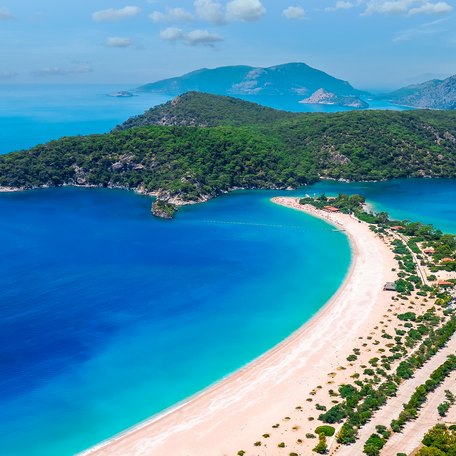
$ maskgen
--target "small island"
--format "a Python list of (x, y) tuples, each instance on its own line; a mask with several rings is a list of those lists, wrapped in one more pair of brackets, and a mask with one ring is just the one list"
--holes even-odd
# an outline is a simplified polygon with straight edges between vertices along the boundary
[(110, 97), (123, 98), (128, 98), (136, 96), (132, 93), (128, 91), (117, 91), (119, 92), (114, 92), (109, 94)]
[(321, 88), (316, 91), (309, 97), (300, 101), (299, 103), (306, 104), (336, 105), (346, 107), (361, 109), (365, 109), (369, 107), (369, 104), (356, 96), (348, 96), (338, 95), (334, 93), (328, 91), (322, 88)]
[(151, 211), (155, 217), (169, 220), (174, 218), (176, 211), (176, 206), (164, 200), (160, 199), (156, 199), (152, 205)]

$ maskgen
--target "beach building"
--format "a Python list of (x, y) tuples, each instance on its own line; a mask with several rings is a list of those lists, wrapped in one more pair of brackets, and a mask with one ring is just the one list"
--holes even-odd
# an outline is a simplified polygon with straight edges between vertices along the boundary
[(391, 230), (395, 231), (399, 231), (405, 228), (402, 226), (396, 225), (398, 226), (393, 226), (392, 225)]
[(447, 257), (440, 260), (441, 263), (447, 263), (452, 262), (455, 260), (452, 258)]
[(445, 287), (453, 286), (456, 285), (452, 282), (448, 281), (441, 280), (443, 281), (438, 281), (437, 284), (438, 286)]
[(327, 212), (333, 213), (337, 213), (340, 212), (340, 209), (336, 207), (332, 206), (324, 206), (323, 210), (324, 209)]
[(383, 288), (384, 291), (396, 291), (396, 286), (394, 282), (386, 282), (386, 283)]
[(434, 248), (430, 247), (431, 248), (427, 248), (423, 250), (423, 253), (427, 254), (425, 255), (430, 255), (434, 254), (435, 251)]

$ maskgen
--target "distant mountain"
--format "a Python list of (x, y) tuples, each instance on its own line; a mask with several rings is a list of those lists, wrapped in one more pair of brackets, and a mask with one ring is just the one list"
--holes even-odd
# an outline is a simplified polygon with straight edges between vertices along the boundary
[(266, 68), (246, 66), (228, 66), (211, 69), (201, 69), (181, 76), (152, 83), (141, 86), (138, 90), (165, 94), (174, 96), (190, 91), (197, 91), (219, 95), (232, 95), (253, 100), (260, 96), (283, 96), (289, 98), (295, 98), (297, 102), (303, 98), (311, 96), (314, 92), (320, 89), (330, 92), (340, 97), (351, 96), (358, 97), (367, 95), (367, 93), (357, 90), (347, 82), (336, 78), (324, 72), (311, 67), (303, 63), (290, 63)]
[(360, 109), (364, 109), (369, 107), (368, 103), (365, 102), (358, 97), (352, 96), (343, 96), (335, 94), (336, 93), (329, 92), (324, 89), (319, 89), (309, 97), (300, 101), (300, 103), (307, 104), (313, 104), (336, 105)]
[(420, 84), (416, 84), (408, 86), (386, 95), (385, 98), (396, 104), (418, 108), (441, 109), (451, 110), (456, 109), (456, 75), (443, 80), (435, 79)]

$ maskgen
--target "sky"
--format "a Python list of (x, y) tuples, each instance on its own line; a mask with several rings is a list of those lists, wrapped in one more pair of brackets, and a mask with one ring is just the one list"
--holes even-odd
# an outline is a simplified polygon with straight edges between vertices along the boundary
[(89, 1), (47, 0), (0, 0), (0, 84), (11, 83), (120, 83), (128, 85), (141, 84), (179, 75), (202, 67), (211, 68), (228, 65), (272, 66), (288, 62), (303, 62), (349, 82), (359, 89), (393, 88), (434, 78), (442, 78), (456, 73), (456, 0), (170, 0), (93, 0)]

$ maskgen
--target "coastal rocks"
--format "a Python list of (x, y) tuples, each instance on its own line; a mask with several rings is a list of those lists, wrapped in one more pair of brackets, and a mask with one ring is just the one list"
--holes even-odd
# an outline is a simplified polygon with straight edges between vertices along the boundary
[(119, 171), (136, 170), (140, 170), (145, 168), (145, 166), (140, 163), (135, 163), (135, 156), (133, 155), (126, 155), (119, 156), (118, 160), (111, 165), (111, 170), (119, 172)]
[(87, 182), (87, 176), (83, 168), (76, 165), (73, 166), (74, 174), (75, 174), (74, 181), (76, 185), (85, 185)]
[(321, 88), (316, 91), (309, 97), (300, 101), (300, 103), (305, 104), (337, 105), (345, 107), (364, 109), (369, 107), (368, 103), (355, 96), (343, 96), (327, 91)]
[(164, 200), (156, 199), (152, 205), (151, 211), (153, 215), (160, 218), (169, 220), (174, 218), (176, 211), (176, 206)]
[(0, 186), (0, 193), (6, 193), (23, 191), (26, 189), (24, 187), (20, 188), (16, 187), (4, 186)]

